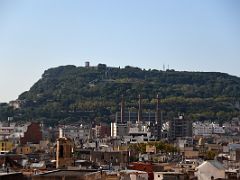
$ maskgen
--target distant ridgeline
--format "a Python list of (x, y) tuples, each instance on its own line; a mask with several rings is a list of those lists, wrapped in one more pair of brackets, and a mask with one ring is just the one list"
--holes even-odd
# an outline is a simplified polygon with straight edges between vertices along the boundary
[(232, 117), (240, 116), (239, 106), (240, 94), (240, 78), (223, 73), (213, 72), (180, 72), (172, 70), (161, 71), (153, 69), (146, 70), (135, 67), (126, 66), (125, 68), (108, 67), (104, 64), (100, 64), (94, 67), (89, 66), (83, 67), (78, 67), (71, 65), (48, 69), (44, 73), (41, 79), (32, 86), (30, 90), (21, 94), (18, 99), (21, 108), (14, 108), (8, 104), (0, 104), (0, 120), (5, 120), (9, 117), (13, 117), (14, 120), (27, 120), (32, 119), (42, 121), (50, 124), (75, 122), (79, 121), (86, 122), (110, 122), (115, 118), (115, 114), (120, 111), (120, 105), (122, 94), (125, 100), (125, 111), (133, 113), (138, 111), (138, 95), (141, 94), (143, 112), (155, 112), (157, 99), (155, 95), (159, 94), (160, 100), (160, 106), (163, 116), (163, 121), (171, 118), (179, 113), (183, 113), (194, 120), (230, 121)]

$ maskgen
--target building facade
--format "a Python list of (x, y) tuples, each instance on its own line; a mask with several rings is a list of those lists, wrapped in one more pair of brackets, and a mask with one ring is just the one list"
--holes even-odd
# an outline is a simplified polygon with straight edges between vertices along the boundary
[(178, 116), (180, 117), (174, 118), (171, 120), (170, 121), (169, 128), (170, 132), (170, 136), (169, 138), (174, 140), (174, 139), (186, 137), (192, 137), (192, 121), (188, 119), (187, 119), (182, 115)]

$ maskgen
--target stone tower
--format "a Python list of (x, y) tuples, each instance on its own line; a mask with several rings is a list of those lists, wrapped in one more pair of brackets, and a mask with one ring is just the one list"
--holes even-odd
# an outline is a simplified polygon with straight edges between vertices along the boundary
[(72, 140), (68, 138), (60, 136), (57, 140), (56, 160), (56, 168), (67, 168), (68, 166), (72, 166), (74, 165), (73, 150), (74, 145)]

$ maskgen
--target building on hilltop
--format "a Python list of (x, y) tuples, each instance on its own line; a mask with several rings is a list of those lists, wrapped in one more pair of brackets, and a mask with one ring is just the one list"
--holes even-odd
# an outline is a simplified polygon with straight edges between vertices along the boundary
[(90, 67), (90, 62), (88, 61), (85, 62), (85, 67), (88, 68)]

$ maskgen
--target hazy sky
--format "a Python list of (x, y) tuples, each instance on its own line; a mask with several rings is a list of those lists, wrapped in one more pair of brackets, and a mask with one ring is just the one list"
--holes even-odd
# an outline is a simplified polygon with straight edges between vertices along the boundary
[(93, 65), (104, 63), (110, 66), (120, 66), (131, 65), (147, 69), (151, 68), (162, 69), (163, 64), (167, 65), (176, 70), (203, 71), (218, 71), (240, 76), (240, 0), (234, 0), (150, 0), (75, 0), (0, 0), (0, 102), (6, 102), (16, 99), (19, 94), (29, 89), (41, 76), (45, 69), (62, 65), (71, 64), (82, 67), (87, 59)]

